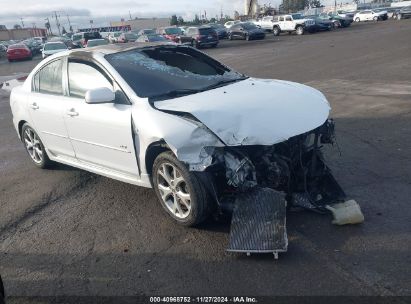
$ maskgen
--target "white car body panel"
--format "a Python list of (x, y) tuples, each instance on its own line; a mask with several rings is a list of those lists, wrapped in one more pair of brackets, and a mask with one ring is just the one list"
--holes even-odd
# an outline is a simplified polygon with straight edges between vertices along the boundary
[(323, 124), (329, 116), (330, 106), (323, 94), (316, 90), (300, 84), (284, 81), (255, 79), (251, 78), (233, 84), (216, 89), (175, 99), (156, 102), (155, 106), (160, 109), (174, 111), (187, 112), (192, 114), (209, 128), (226, 144), (230, 146), (243, 145), (272, 145), (286, 140), (291, 137), (313, 130)]

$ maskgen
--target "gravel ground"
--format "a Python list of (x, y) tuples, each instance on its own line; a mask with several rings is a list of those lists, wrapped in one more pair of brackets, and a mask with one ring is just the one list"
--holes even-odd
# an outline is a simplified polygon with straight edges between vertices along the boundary
[[(331, 225), (331, 217), (306, 212), (288, 213), (289, 250), (276, 261), (269, 255), (244, 255), (227, 253), (229, 222), (211, 220), (196, 229), (180, 228), (165, 216), (152, 191), (126, 184), (61, 165), (52, 170), (38, 170), (31, 164), (12, 126), (8, 92), (0, 91), (0, 270), (9, 296), (71, 295), (254, 295), (411, 295), (411, 210), (409, 206), (411, 194), (411, 39), (411, 20), (356, 24), (347, 29), (302, 36), (289, 35), (269, 36), (263, 41), (223, 41), (218, 48), (204, 51), (235, 69), (251, 76), (282, 79), (302, 82), (322, 90), (331, 103), (337, 128), (338, 148), (327, 150), (326, 157), (336, 176), (348, 195), (360, 203), (366, 218), (365, 224), (356, 226), (338, 227)], [(39, 59), (17, 63), (0, 62), (0, 81), (11, 75), (28, 72), (38, 63)]]

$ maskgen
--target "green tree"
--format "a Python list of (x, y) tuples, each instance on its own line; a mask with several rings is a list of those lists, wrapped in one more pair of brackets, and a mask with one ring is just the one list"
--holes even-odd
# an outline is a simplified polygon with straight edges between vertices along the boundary
[(178, 25), (178, 20), (176, 15), (172, 15), (170, 22), (170, 25), (175, 26), (173, 25)]
[(195, 25), (200, 24), (200, 20), (198, 15), (196, 13), (194, 20), (193, 19), (193, 24), (197, 24)]
[(178, 24), (180, 25), (184, 25), (184, 23), (185, 23), (183, 18), (181, 17), (183, 16), (179, 16), (178, 19)]
[(62, 29), (62, 33), (63, 35), (67, 33), (66, 29), (65, 28), (64, 26)]
[(217, 22), (216, 18), (212, 17), (210, 20), (210, 23), (216, 23)]
[(322, 6), (321, 2), (318, 0), (310, 0), (309, 2), (309, 6), (313, 8), (318, 8)]

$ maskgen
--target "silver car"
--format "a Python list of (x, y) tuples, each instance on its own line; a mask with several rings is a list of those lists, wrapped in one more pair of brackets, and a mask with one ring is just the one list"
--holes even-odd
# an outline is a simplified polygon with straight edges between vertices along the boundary
[(51, 167), (54, 162), (62, 163), (135, 185), (154, 188), (159, 201), (167, 213), (178, 223), (189, 226), (198, 224), (224, 205), (227, 198), (244, 195), (257, 187), (271, 188), (284, 195), (290, 204), (297, 202), (297, 194), (308, 194), (315, 206), (341, 200), (344, 193), (330, 191), (330, 173), (323, 161), (321, 145), (332, 143), (334, 124), (329, 118), (330, 105), (322, 93), (308, 86), (286, 81), (251, 78), (235, 71), (201, 52), (187, 46), (158, 43), (137, 44), (131, 45), (109, 45), (61, 52), (45, 59), (31, 72), (23, 85), (13, 89), (10, 100), (14, 125), (32, 162), (39, 168)]

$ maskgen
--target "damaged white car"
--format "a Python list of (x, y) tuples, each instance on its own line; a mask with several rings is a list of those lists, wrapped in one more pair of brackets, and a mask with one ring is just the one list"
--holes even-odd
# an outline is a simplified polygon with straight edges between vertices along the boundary
[(23, 85), (13, 89), (10, 100), (14, 125), (33, 163), (40, 168), (48, 167), (56, 161), (139, 186), (153, 187), (164, 210), (178, 223), (189, 226), (197, 225), (214, 212), (233, 212), (229, 250), (249, 252), (281, 252), (287, 249), (285, 222), (286, 205), (326, 211), (326, 206), (345, 201), (345, 196), (322, 159), (321, 144), (333, 144), (334, 124), (329, 118), (330, 105), (322, 93), (307, 86), (286, 81), (255, 79), (236, 72), (201, 52), (187, 46), (163, 44), (124, 44), (69, 51), (54, 55), (41, 62), (31, 73)]

